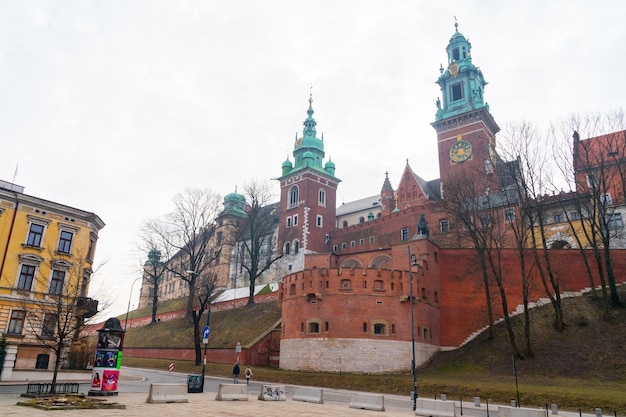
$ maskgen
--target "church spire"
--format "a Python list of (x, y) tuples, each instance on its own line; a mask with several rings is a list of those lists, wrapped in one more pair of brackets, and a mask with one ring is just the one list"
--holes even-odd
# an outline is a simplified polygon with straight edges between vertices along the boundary
[(315, 139), (316, 133), (316, 128), (315, 130), (316, 123), (313, 117), (314, 111), (312, 105), (313, 100), (312, 97), (312, 85), (311, 88), (309, 100), (309, 107), (307, 111), (308, 116), (304, 123), (304, 127), (303, 134), (305, 136), (311, 136)]

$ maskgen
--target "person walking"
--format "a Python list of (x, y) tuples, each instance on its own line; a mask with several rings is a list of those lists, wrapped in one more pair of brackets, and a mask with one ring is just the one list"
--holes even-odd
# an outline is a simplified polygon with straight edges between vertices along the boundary
[(247, 366), (247, 367), (244, 374), (246, 379), (246, 384), (249, 385), (249, 383), (250, 379), (253, 374), (249, 366)]
[(233, 371), (234, 384), (238, 384), (238, 380), (240, 372), (240, 369), (239, 364), (237, 361), (234, 366)]

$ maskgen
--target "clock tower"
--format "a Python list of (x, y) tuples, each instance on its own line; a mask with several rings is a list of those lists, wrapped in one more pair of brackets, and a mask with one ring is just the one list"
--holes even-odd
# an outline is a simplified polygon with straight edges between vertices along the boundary
[(484, 98), (484, 88), (487, 83), (480, 69), (472, 63), (471, 44), (458, 30), (458, 23), (455, 22), (455, 31), (446, 49), (447, 55), (447, 66), (440, 65), (440, 75), (437, 81), (441, 89), (441, 99), (437, 99), (436, 121), (431, 124), (437, 132), (440, 172), (442, 187), (450, 177), (472, 171), (493, 176), (497, 167), (496, 144), (495, 136), (499, 128), (489, 111), (489, 107)]

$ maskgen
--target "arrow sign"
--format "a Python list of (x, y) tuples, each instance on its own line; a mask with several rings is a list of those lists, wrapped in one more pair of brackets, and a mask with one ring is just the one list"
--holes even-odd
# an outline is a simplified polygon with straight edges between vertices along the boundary
[(205, 326), (203, 330), (203, 339), (207, 339), (208, 338), (210, 333), (210, 329), (209, 326)]

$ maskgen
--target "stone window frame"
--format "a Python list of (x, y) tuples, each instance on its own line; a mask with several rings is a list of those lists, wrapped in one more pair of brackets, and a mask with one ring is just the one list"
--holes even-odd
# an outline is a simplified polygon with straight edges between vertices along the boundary
[[(389, 336), (390, 328), (391, 328), (390, 324), (388, 320), (380, 319), (375, 319), (371, 321), (370, 330), (371, 328), (371, 334), (376, 337), (380, 337)], [(382, 333), (381, 331), (382, 328)]]
[(321, 320), (316, 318), (311, 318), (313, 319), (308, 319), (306, 322), (305, 329), (307, 334), (320, 334), (322, 329), (322, 322)]

